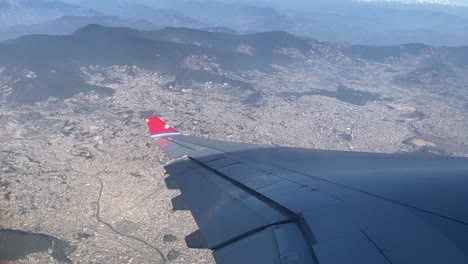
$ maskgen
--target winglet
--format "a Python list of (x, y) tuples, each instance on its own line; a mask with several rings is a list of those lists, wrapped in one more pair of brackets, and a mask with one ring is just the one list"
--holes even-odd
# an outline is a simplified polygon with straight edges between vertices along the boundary
[(179, 135), (180, 133), (178, 132), (173, 128), (157, 117), (155, 116), (151, 116), (146, 118), (146, 120), (151, 137), (155, 138), (166, 137), (166, 136)]

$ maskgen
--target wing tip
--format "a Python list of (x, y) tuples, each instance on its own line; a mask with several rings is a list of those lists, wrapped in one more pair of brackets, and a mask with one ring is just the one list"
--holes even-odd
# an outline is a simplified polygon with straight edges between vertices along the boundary
[(147, 126), (152, 138), (157, 138), (171, 136), (178, 135), (182, 134), (156, 116), (148, 116), (146, 119)]

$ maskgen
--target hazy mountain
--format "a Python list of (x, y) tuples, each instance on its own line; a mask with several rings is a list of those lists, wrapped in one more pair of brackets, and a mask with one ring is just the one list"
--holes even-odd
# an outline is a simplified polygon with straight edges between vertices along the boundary
[(112, 0), (104, 1), (83, 0), (79, 1), (75, 1), (75, 3), (98, 11), (108, 15), (117, 16), (127, 19), (144, 19), (160, 26), (192, 27), (197, 28), (207, 26), (201, 23), (177, 10), (174, 10), (166, 8), (160, 8), (157, 4), (153, 7), (148, 5), (138, 4), (133, 1), (110, 1)]
[(293, 25), (289, 19), (272, 8), (256, 6), (238, 2), (233, 3), (202, 1), (190, 1), (179, 3), (175, 2), (172, 7), (208, 25), (215, 26), (225, 26), (243, 32), (259, 31), (276, 30), (286, 30)]
[(198, 28), (206, 26), (206, 24), (202, 23), (191, 17), (185, 15), (178, 11), (170, 9), (156, 9), (155, 12), (146, 16), (141, 16), (160, 26), (166, 26), (185, 27)]
[(303, 12), (292, 12), (288, 15), (292, 17), (297, 27), (293, 28), (292, 33), (309, 36), (326, 41), (349, 42), (354, 44), (379, 45), (393, 45), (407, 43), (422, 43), (432, 45), (440, 45), (455, 46), (468, 45), (468, 34), (466, 25), (468, 24), (468, 8), (441, 7), (437, 8), (424, 5), (416, 5), (369, 3), (346, 3), (337, 5), (321, 2), (316, 5), (306, 5)]
[[(423, 4), (409, 4), (398, 2), (360, 2), (348, 0), (324, 0), (306, 1), (302, 0), (288, 1), (255, 1), (247, 3), (228, 1), (193, 1), (176, 0), (172, 1), (159, 1), (152, 6), (163, 6), (175, 9), (211, 26), (226, 26), (241, 32), (249, 32), (273, 30), (283, 30), (293, 34), (306, 36), (326, 41), (347, 42), (354, 44), (379, 45), (392, 45), (406, 43), (423, 43), (431, 45), (442, 45), (455, 46), (468, 45), (468, 30), (466, 26), (468, 22), (468, 8), (459, 6)], [(139, 0), (151, 6), (151, 1)]]
[(235, 30), (227, 27), (205, 27), (207, 28), (202, 28), (202, 30), (212, 32), (224, 33), (231, 34), (237, 34), (239, 33)]
[(67, 35), (72, 33), (78, 29), (90, 24), (98, 24), (110, 27), (128, 27), (143, 30), (155, 29), (157, 27), (150, 22), (145, 20), (131, 21), (125, 20), (115, 16), (63, 16), (63, 17), (50, 21), (42, 23), (30, 25), (20, 25), (4, 28), (0, 28), (0, 41), (16, 38), (20, 36), (34, 34), (63, 35)]
[(89, 8), (75, 5), (56, 0), (0, 0), (0, 28), (16, 25), (31, 24), (39, 23), (66, 15), (84, 15), (88, 16), (93, 15), (97, 15), (97, 12)]

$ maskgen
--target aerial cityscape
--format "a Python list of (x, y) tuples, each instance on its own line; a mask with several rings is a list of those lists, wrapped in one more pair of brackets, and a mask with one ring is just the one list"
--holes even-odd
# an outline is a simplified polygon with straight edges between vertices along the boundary
[[(65, 1), (0, 0), (0, 65), (0, 244), (0, 262), (31, 263), (214, 263), (210, 250), (188, 249), (184, 238), (198, 228), (189, 210), (174, 210), (170, 200), (181, 193), (166, 187), (164, 166), (168, 160), (148, 135), (145, 118), (156, 114), (187, 135), (237, 142), (355, 152), (402, 153), (468, 157), (468, 11), (465, 1), (346, 1), (335, 13), (306, 10), (301, 16), (295, 8), (284, 9), (277, 1), (246, 4), (223, 1), (203, 1), (206, 13), (197, 13), (197, 8), (185, 1), (150, 3), (152, 1), (104, 1), (100, 4), (85, 0)], [(374, 26), (362, 22), (370, 18), (346, 16), (361, 5), (369, 9), (401, 8), (400, 19), (423, 22), (431, 13), (440, 28), (392, 28), (387, 22)], [(226, 10), (236, 5), (217, 25), (213, 9)], [(313, 14), (318, 14), (316, 25), (329, 24), (329, 30), (314, 29)], [(349, 22), (332, 23), (336, 17), (347, 18)], [(328, 5), (320, 0), (316, 5)]]

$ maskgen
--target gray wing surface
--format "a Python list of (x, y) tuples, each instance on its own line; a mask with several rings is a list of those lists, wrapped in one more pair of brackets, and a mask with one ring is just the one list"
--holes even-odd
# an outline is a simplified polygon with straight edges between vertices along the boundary
[(198, 246), (210, 248), (218, 263), (396, 263), (468, 263), (468, 159), (427, 155), (405, 154), (383, 154), (329, 151), (232, 143), (180, 135), (169, 138), (154, 139), (174, 161), (165, 167), (167, 172), (180, 190), (199, 227), (199, 232), (186, 237), (189, 245), (194, 237), (201, 241)]

